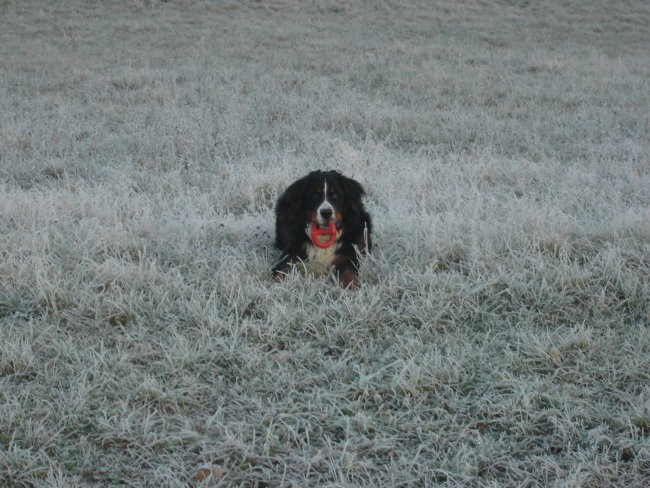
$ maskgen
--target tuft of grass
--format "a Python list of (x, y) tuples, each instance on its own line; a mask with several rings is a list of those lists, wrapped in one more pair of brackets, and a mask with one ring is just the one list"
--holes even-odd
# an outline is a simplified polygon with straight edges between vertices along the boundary
[[(0, 485), (7, 486), (492, 486), (646, 486), (650, 481), (650, 212), (648, 7), (642, 1), (538, 4), (523, 2), (348, 3), (254, 2), (21, 3), (0, 1), (0, 400)], [(359, 291), (343, 291), (332, 278), (295, 273), (279, 284), (271, 282), (274, 201), (292, 180), (315, 168), (339, 170), (363, 183), (375, 225), (375, 251), (361, 263)]]

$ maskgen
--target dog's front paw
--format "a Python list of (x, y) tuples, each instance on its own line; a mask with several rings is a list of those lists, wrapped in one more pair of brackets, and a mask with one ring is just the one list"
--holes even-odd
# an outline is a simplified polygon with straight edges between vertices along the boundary
[(288, 273), (284, 270), (274, 270), (273, 273), (273, 281), (277, 283), (283, 281), (286, 277)]
[(357, 276), (352, 270), (346, 270), (339, 273), (338, 278), (341, 285), (346, 289), (352, 290), (356, 290), (360, 287), (359, 281)]

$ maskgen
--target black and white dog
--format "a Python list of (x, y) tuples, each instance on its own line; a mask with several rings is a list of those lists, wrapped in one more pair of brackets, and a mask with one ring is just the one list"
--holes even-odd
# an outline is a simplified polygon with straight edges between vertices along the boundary
[(328, 271), (333, 266), (343, 287), (358, 288), (358, 252), (364, 254), (371, 251), (371, 218), (364, 208), (362, 201), (365, 192), (358, 182), (335, 171), (314, 171), (291, 184), (279, 198), (275, 209), (276, 219), (276, 235), (275, 246), (283, 253), (279, 262), (273, 269), (274, 280), (281, 280), (289, 270), (292, 264), (302, 263), (315, 272)]

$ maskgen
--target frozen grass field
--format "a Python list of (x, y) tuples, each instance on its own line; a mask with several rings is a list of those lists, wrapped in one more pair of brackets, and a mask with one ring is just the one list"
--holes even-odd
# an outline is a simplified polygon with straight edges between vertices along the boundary
[[(645, 0), (620, 2), (452, 1), (420, 2), (174, 1), (0, 1), (0, 487), (142, 486), (341, 487), (641, 487), (650, 484), (650, 8)], [(343, 291), (332, 279), (293, 275), (279, 285), (271, 281), (274, 200), (287, 185), (311, 169), (338, 169), (363, 183), (375, 225), (373, 255), (362, 263), (360, 291)]]

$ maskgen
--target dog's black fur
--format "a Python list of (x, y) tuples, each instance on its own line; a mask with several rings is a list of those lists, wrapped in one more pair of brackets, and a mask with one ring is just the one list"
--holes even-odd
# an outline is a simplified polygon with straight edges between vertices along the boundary
[[(342, 286), (358, 287), (358, 265), (357, 252), (368, 253), (371, 249), (371, 219), (364, 207), (362, 198), (365, 194), (364, 190), (358, 182), (335, 171), (314, 171), (291, 184), (279, 198), (275, 209), (276, 219), (276, 236), (275, 245), (282, 253), (281, 259), (273, 269), (274, 279), (279, 280), (288, 272), (292, 264), (307, 261), (316, 249), (309, 236), (308, 228), (311, 223), (320, 223), (334, 221), (339, 233), (331, 259), (327, 257), (326, 265), (334, 267)], [(327, 183), (327, 196), (323, 191)], [(322, 210), (324, 202), (328, 209)]]

